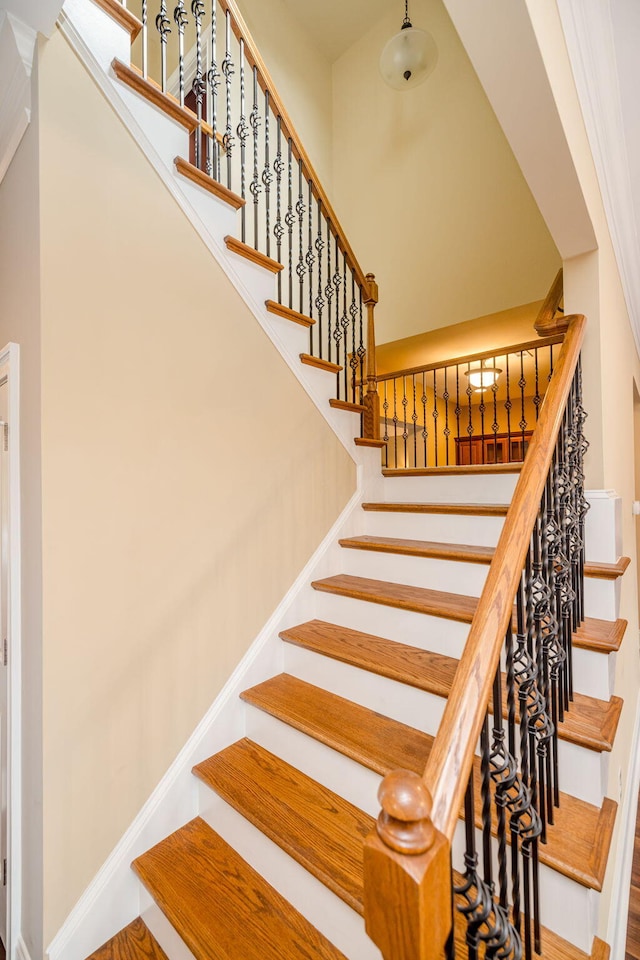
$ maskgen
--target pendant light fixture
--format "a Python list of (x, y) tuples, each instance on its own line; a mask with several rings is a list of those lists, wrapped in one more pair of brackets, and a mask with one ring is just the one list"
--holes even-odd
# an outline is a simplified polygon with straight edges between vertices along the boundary
[(480, 367), (465, 371), (465, 375), (469, 378), (470, 385), (473, 387), (475, 392), (481, 392), (492, 387), (497, 383), (498, 377), (502, 370), (494, 366), (486, 365), (481, 361)]
[(400, 32), (391, 38), (383, 49), (379, 62), (380, 72), (386, 84), (395, 89), (402, 90), (417, 86), (427, 78), (436, 66), (438, 55), (436, 44), (430, 33), (412, 26), (408, 11), (408, 0), (405, 0), (405, 15)]

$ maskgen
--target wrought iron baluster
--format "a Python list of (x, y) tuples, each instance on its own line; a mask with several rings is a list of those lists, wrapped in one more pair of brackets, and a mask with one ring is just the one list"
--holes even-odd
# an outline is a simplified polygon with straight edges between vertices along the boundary
[[(248, 128), (246, 118), (245, 70), (245, 41), (241, 38), (239, 42), (239, 66), (240, 88), (240, 116), (236, 131), (240, 146), (240, 178), (241, 188), (240, 195), (244, 201), (246, 197), (246, 144)], [(244, 203), (240, 209), (241, 215), (241, 242), (246, 243), (246, 207)]]
[(351, 272), (352, 290), (350, 310), (352, 339), (350, 363), (351, 367), (351, 401), (357, 404), (357, 380), (359, 359), (358, 361), (356, 338), (356, 326), (358, 315), (358, 308), (356, 298), (356, 286), (355, 273), (352, 267)]
[(179, 81), (179, 101), (181, 106), (184, 106), (185, 93), (184, 84), (184, 36), (185, 28), (188, 22), (188, 17), (184, 5), (184, 0), (178, 0), (173, 16), (178, 30), (178, 59)]
[(383, 381), (384, 388), (383, 400), (382, 404), (384, 424), (384, 429), (383, 438), (385, 442), (385, 450), (388, 445), (389, 436), (388, 423), (389, 400), (388, 399), (387, 392), (388, 380)]
[[(276, 123), (277, 129), (277, 151), (273, 166), (276, 176), (276, 216), (274, 228), (274, 234), (276, 241), (276, 249), (277, 261), (281, 264), (283, 263), (282, 254), (282, 241), (284, 234), (284, 228), (282, 222), (282, 176), (284, 169), (284, 162), (282, 156), (282, 118), (278, 114)], [(278, 301), (282, 304), (282, 271), (278, 271), (277, 278), (277, 289)]]
[(304, 245), (303, 238), (305, 211), (306, 213), (303, 191), (303, 177), (302, 162), (300, 158), (298, 160), (298, 194), (296, 202), (295, 209), (298, 221), (298, 262), (296, 266), (296, 272), (298, 277), (299, 287), (299, 312), (304, 313), (304, 285), (306, 270), (304, 255)]
[(141, 7), (141, 21), (142, 25), (141, 34), (142, 56), (142, 77), (146, 80), (148, 76), (148, 0), (142, 0)]
[(267, 256), (271, 257), (271, 184), (273, 180), (273, 176), (270, 159), (270, 94), (267, 88), (264, 93), (264, 114), (265, 118), (264, 129), (265, 133), (264, 142), (264, 165), (262, 173), (262, 181), (265, 192), (265, 230), (266, 244), (265, 251)]
[(535, 383), (535, 394), (533, 400), (535, 410), (536, 422), (539, 417), (539, 409), (542, 402), (542, 398), (540, 394), (539, 385), (539, 352), (537, 346), (534, 350)]
[(524, 355), (522, 351), (520, 353), (520, 377), (519, 382), (521, 406), (521, 418), (519, 425), (522, 436), (522, 451), (524, 457), (525, 434), (527, 423), (525, 409), (525, 397), (526, 379), (524, 375)]
[(454, 412), (456, 419), (456, 463), (458, 463), (460, 459), (458, 453), (460, 446), (461, 435), (460, 430), (460, 416), (461, 412), (460, 399), (460, 388), (459, 369), (459, 365), (456, 363), (456, 404)]
[(399, 422), (397, 410), (397, 377), (394, 377), (393, 382), (393, 416), (392, 420), (394, 427), (394, 468), (398, 468), (398, 451), (397, 447), (398, 443), (398, 424)]
[(315, 305), (317, 312), (318, 338), (318, 355), (321, 359), (323, 355), (323, 311), (325, 304), (325, 300), (323, 295), (322, 278), (322, 254), (325, 244), (322, 233), (322, 224), (323, 220), (322, 201), (318, 196), (317, 205), (317, 233), (315, 241), (315, 248), (317, 253), (318, 263), (318, 275), (317, 292), (315, 301)]
[(343, 331), (343, 368), (344, 390), (344, 399), (348, 401), (349, 373), (348, 348), (348, 334), (349, 318), (347, 310), (347, 263), (346, 254), (343, 250), (342, 290), (343, 294), (343, 308), (341, 320)]
[(289, 308), (293, 309), (293, 229), (294, 221), (292, 183), (292, 139), (288, 136), (287, 171), (287, 188), (288, 194), (287, 207), (287, 211), (285, 215), (285, 222), (288, 233), (288, 302)]
[[(493, 397), (493, 421), (491, 427), (494, 437), (494, 463), (498, 463), (498, 458), (497, 435), (499, 430), (499, 426), (497, 410), (497, 400), (498, 384), (497, 378), (491, 386)], [(496, 358), (494, 357), (492, 361), (494, 368), (496, 367)], [(510, 459), (510, 448), (508, 448), (509, 454), (508, 459)]]
[(249, 188), (253, 201), (253, 223), (254, 249), (259, 250), (259, 203), (262, 186), (259, 170), (258, 143), (260, 120), (258, 102), (258, 73), (257, 66), (253, 66), (253, 103), (249, 118), (249, 125), (252, 132), (253, 154), (253, 175)]
[(202, 134), (201, 127), (203, 116), (203, 106), (206, 87), (203, 70), (202, 45), (202, 39), (201, 34), (202, 22), (205, 12), (204, 0), (192, 0), (191, 11), (194, 18), (196, 33), (196, 70), (192, 85), (192, 89), (196, 102), (196, 112), (198, 123), (195, 133), (195, 166), (200, 169), (202, 161), (201, 152), (201, 140)]
[(327, 256), (326, 281), (324, 290), (327, 306), (327, 359), (332, 362), (333, 333), (332, 324), (332, 305), (334, 289), (331, 280), (332, 275), (331, 258), (332, 237), (331, 230), (331, 221), (327, 218), (327, 236), (326, 240)]
[(413, 446), (413, 466), (418, 467), (417, 456), (417, 423), (418, 417), (416, 405), (416, 376), (415, 372), (412, 376), (413, 410), (411, 420), (412, 418)]
[[(363, 301), (363, 290), (359, 285), (359, 344), (357, 350), (359, 362), (360, 395), (359, 400), (360, 404), (364, 404), (364, 382), (366, 349), (364, 343)], [(388, 451), (385, 445), (385, 460), (388, 466)]]
[[(473, 450), (472, 439), (473, 433), (472, 408), (471, 400), (473, 391), (469, 377), (467, 377), (468, 382), (467, 385), (466, 392), (468, 400), (468, 421), (467, 430), (469, 445), (469, 463), (472, 464), (474, 462), (473, 457)], [(469, 362), (467, 365), (467, 375), (471, 368)]]
[(426, 374), (423, 370), (422, 377), (422, 394), (421, 398), (423, 427), (422, 432), (424, 451), (424, 463), (425, 469), (428, 465), (428, 441), (429, 433), (427, 429), (427, 405), (426, 382)]
[(161, 59), (161, 89), (164, 94), (167, 90), (167, 47), (168, 37), (171, 32), (170, 21), (167, 12), (166, 0), (161, 0), (160, 11), (156, 17), (155, 24), (159, 34), (161, 47), (160, 51)]
[(443, 395), (445, 418), (445, 425), (444, 429), (446, 465), (450, 465), (450, 455), (449, 444), (451, 431), (449, 425), (449, 407), (448, 405), (450, 397), (448, 386), (448, 367), (445, 366), (444, 371), (444, 390)]
[[(334, 302), (335, 307), (334, 326), (335, 354), (335, 363), (340, 364), (340, 347), (343, 336), (343, 328), (340, 317), (340, 288), (342, 281), (339, 265), (339, 249), (338, 236), (336, 232), (334, 235), (334, 242), (335, 264), (332, 282), (335, 297)], [(338, 373), (337, 382), (337, 389), (340, 390), (340, 379)]]
[(221, 71), (225, 81), (226, 109), (226, 122), (223, 140), (223, 146), (226, 153), (227, 165), (227, 187), (232, 190), (232, 160), (234, 141), (232, 125), (232, 77), (234, 73), (234, 66), (231, 51), (231, 14), (227, 8), (225, 18), (225, 55), (222, 62)]
[[(315, 262), (313, 222), (313, 214), (314, 210), (313, 201), (312, 181), (310, 178), (307, 183), (308, 191), (308, 237), (306, 258), (306, 262), (308, 270), (308, 306), (310, 319), (314, 317), (313, 306), (314, 289), (313, 274), (313, 269)], [(310, 339), (310, 353), (313, 354), (313, 337), (311, 334)], [(314, 328), (312, 324), (310, 331)]]
[(407, 409), (408, 403), (406, 383), (406, 376), (402, 376), (402, 396), (403, 418), (403, 431), (402, 435), (403, 443), (403, 467), (407, 467), (407, 442), (408, 438), (407, 419)]
[(221, 77), (217, 64), (217, 0), (211, 0), (211, 63), (207, 75), (210, 93), (207, 102), (207, 109), (208, 121), (212, 129), (212, 137), (207, 140), (207, 171), (215, 180), (220, 181), (221, 172), (220, 167), (220, 151), (218, 141), (217, 108), (218, 87)]
[(437, 406), (437, 388), (436, 369), (433, 372), (433, 411), (432, 411), (434, 435), (434, 465), (438, 467), (438, 420), (439, 412)]
[(486, 410), (485, 397), (485, 390), (481, 388), (480, 395), (479, 411), (480, 417), (480, 431), (482, 451), (482, 464), (485, 464), (486, 460), (486, 446), (484, 437), (485, 435), (485, 414)]

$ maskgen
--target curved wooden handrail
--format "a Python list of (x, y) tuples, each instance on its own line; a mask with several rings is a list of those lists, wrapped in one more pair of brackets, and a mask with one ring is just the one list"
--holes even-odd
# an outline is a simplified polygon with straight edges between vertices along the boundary
[(382, 374), (378, 374), (376, 379), (378, 383), (406, 376), (452, 367), (458, 365), (475, 362), (542, 348), (562, 342), (565, 335), (561, 333), (555, 335), (506, 346), (501, 348), (476, 353), (456, 358), (438, 361)]
[(342, 228), (333, 208), (286, 109), (276, 90), (274, 83), (242, 16), (234, 0), (218, 0), (225, 14), (228, 10), (231, 16), (231, 27), (236, 38), (244, 40), (245, 56), (251, 68), (257, 67), (259, 84), (263, 92), (268, 90), (271, 104), (276, 114), (280, 116), (283, 135), (291, 139), (293, 154), (301, 161), (306, 180), (312, 182), (311, 188), (314, 196), (321, 201), (326, 219), (330, 221), (339, 246), (346, 257), (365, 295), (368, 295), (369, 287), (366, 276), (359, 264)]
[(555, 317), (564, 294), (563, 281), (563, 269), (560, 268), (545, 299), (534, 324), (535, 329), (541, 337), (557, 333), (564, 333), (567, 329), (569, 317)]
[(516, 488), (473, 620), (465, 647), (424, 774), (424, 781), (433, 799), (432, 821), (437, 830), (451, 841), (462, 804), (504, 639), (513, 611), (513, 604), (560, 428), (578, 360), (586, 322), (582, 314), (566, 317), (567, 331)]

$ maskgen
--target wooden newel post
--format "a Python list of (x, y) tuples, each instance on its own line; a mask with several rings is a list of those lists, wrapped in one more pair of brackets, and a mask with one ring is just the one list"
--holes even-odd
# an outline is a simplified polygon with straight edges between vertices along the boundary
[(367, 283), (367, 291), (365, 299), (367, 310), (367, 338), (366, 359), (367, 367), (366, 372), (367, 390), (364, 397), (363, 436), (368, 439), (380, 439), (380, 404), (377, 387), (374, 309), (378, 301), (378, 287), (373, 273), (368, 273), (366, 277)]
[(541, 338), (558, 334), (564, 334), (568, 328), (569, 318), (561, 313), (558, 317), (558, 309), (563, 297), (563, 270), (561, 267), (552, 284), (534, 323), (535, 330)]
[(378, 795), (382, 809), (374, 832), (365, 840), (364, 857), (364, 913), (367, 933), (380, 950), (385, 960), (443, 960), (447, 940), (451, 932), (452, 902), (451, 849), (448, 839), (435, 828), (430, 819), (432, 804), (431, 797), (421, 777), (410, 771), (400, 770), (387, 775), (381, 784)]

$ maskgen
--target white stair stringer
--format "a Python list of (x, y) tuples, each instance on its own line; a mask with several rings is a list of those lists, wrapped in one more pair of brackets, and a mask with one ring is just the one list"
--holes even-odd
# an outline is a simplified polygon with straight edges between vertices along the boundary
[(308, 348), (308, 333), (297, 324), (283, 321), (266, 310), (265, 300), (275, 298), (275, 275), (227, 249), (223, 239), (229, 234), (235, 235), (237, 216), (230, 206), (175, 172), (175, 156), (188, 157), (188, 133), (179, 124), (117, 79), (110, 65), (114, 57), (129, 63), (130, 52), (129, 33), (89, 0), (66, 0), (58, 23), (64, 35), (189, 220), (283, 358), (356, 464), (380, 463), (380, 450), (354, 447), (353, 417), (329, 406), (336, 378), (327, 373), (301, 363), (299, 354)]

